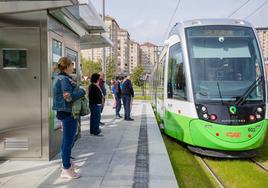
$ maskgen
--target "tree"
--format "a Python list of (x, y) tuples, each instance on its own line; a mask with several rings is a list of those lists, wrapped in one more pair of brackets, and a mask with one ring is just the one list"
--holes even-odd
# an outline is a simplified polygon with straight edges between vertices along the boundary
[(88, 76), (90, 78), (93, 73), (97, 73), (101, 72), (102, 68), (101, 63), (97, 62), (92, 62), (94, 61), (88, 60), (86, 59), (81, 56), (82, 71), (82, 75), (84, 76)]
[(106, 63), (107, 61), (106, 66), (106, 83), (110, 85), (110, 81), (115, 78), (116, 74), (116, 66), (114, 58), (113, 59), (110, 55), (110, 57), (108, 57)]
[(141, 87), (143, 83), (142, 81), (141, 83), (141, 77), (143, 76), (144, 70), (143, 66), (139, 65), (138, 66), (134, 68), (132, 76), (132, 80), (135, 85), (139, 87)]

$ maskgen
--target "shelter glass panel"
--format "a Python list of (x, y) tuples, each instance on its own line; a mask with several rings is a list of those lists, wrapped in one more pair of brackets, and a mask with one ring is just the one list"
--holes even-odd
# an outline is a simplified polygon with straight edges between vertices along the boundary
[[(59, 60), (62, 56), (62, 42), (61, 42), (57, 40), (53, 39), (52, 42), (52, 67), (52, 84), (56, 76), (59, 72), (58, 67), (58, 62)], [(56, 111), (53, 111), (52, 120), (54, 128), (54, 130), (59, 129), (61, 124), (60, 122), (56, 117)], [(51, 87), (51, 96), (53, 96), (52, 91), (53, 91), (53, 84)], [(51, 99), (51, 107), (53, 104), (53, 97)]]

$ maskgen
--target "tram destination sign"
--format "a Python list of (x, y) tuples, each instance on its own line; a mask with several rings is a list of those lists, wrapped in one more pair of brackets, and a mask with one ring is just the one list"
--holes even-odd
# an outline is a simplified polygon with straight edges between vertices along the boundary
[(190, 30), (189, 35), (191, 37), (209, 36), (221, 36), (244, 37), (248, 37), (250, 36), (250, 32), (249, 34), (248, 30), (242, 29), (213, 29), (205, 28), (207, 29), (201, 28), (200, 29), (196, 29)]

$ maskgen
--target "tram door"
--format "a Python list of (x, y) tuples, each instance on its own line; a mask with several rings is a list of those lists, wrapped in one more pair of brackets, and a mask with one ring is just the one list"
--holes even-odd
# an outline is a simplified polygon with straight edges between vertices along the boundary
[(41, 86), (40, 69), (40, 29), (36, 27), (29, 28), (7, 27), (9, 28), (0, 27), (0, 158), (19, 157), (41, 157), (41, 95), (40, 90)]

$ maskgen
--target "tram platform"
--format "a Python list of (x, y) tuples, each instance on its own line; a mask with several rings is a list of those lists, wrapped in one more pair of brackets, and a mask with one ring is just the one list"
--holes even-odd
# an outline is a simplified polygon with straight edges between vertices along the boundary
[(62, 188), (128, 188), (132, 187), (149, 188), (176, 188), (178, 186), (168, 155), (150, 104), (142, 101), (135, 101), (132, 108), (132, 117), (136, 120), (132, 121), (125, 121), (122, 119), (115, 119), (115, 114), (110, 101), (105, 107), (102, 116), (102, 121), (106, 124), (102, 127), (103, 137), (97, 137), (89, 135), (89, 117), (84, 117), (82, 121), (82, 128), (81, 137), (76, 143), (73, 150), (73, 157), (75, 157), (75, 161), (80, 167), (78, 171), (83, 176), (79, 179), (73, 180), (67, 180), (59, 178), (61, 170), (61, 161), (59, 155), (50, 161), (2, 161), (0, 164), (0, 188), (35, 188), (49, 188), (53, 187)]

